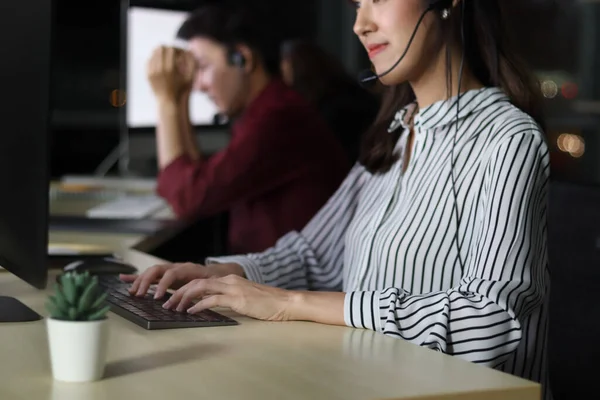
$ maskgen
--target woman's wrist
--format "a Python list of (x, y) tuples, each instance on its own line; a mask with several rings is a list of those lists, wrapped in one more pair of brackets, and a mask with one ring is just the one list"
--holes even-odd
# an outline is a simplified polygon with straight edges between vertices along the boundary
[(313, 321), (308, 314), (307, 316), (306, 303), (306, 292), (302, 291), (288, 291), (287, 312), (288, 320), (293, 321)]
[(246, 274), (242, 267), (238, 264), (234, 263), (225, 263), (221, 264), (214, 264), (207, 266), (207, 267), (215, 270), (219, 276), (235, 275), (246, 278)]
[(345, 294), (337, 292), (323, 292), (301, 291), (289, 291), (288, 306), (288, 312), (289, 320), (304, 321), (308, 321), (334, 325), (345, 326), (344, 315), (344, 304)]

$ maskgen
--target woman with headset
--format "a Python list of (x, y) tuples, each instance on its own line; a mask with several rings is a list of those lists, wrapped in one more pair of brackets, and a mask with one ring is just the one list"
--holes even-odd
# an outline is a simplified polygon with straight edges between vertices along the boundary
[(184, 264), (154, 266), (139, 276), (122, 276), (132, 283), (131, 293), (145, 294), (150, 284), (157, 283), (156, 298), (160, 298), (168, 287), (178, 289), (164, 307), (195, 312), (217, 306), (229, 307), (239, 313), (263, 320), (301, 320), (369, 329), (542, 383), (547, 397), (546, 342), (549, 284), (546, 229), (546, 203), (549, 174), (549, 158), (536, 103), (539, 89), (515, 56), (504, 30), (505, 0), (366, 0), (352, 2), (357, 9), (354, 30), (370, 56), (374, 72), (362, 75), (364, 81), (380, 80), (387, 88), (380, 114), (364, 141), (360, 159), (336, 193), (303, 230), (288, 233), (266, 252), (207, 260), (207, 266)]

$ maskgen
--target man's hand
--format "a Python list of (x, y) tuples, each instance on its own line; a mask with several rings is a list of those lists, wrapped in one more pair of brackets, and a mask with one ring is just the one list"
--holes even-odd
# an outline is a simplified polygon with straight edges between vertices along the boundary
[(181, 101), (184, 96), (189, 96), (192, 88), (195, 70), (195, 61), (191, 53), (176, 48), (161, 46), (154, 51), (148, 63), (147, 72), (149, 82), (159, 102), (171, 102), (175, 104)]

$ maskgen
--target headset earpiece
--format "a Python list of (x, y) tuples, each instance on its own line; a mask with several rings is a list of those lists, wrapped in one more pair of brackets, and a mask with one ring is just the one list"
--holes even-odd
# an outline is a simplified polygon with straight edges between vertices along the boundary
[(429, 0), (428, 10), (437, 11), (442, 19), (446, 20), (449, 18), (453, 4), (453, 0)]
[(246, 64), (246, 60), (243, 54), (237, 50), (233, 50), (229, 52), (228, 57), (228, 61), (230, 65), (240, 68), (244, 68)]

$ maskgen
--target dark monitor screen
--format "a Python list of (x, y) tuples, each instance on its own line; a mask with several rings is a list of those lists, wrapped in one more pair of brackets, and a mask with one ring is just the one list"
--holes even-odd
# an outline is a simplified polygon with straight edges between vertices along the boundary
[[(48, 213), (49, 174), (48, 157), (49, 105), (49, 91), (52, 2), (48, 0), (30, 0), (14, 2), (2, 2), (0, 9), (0, 49), (2, 62), (0, 68), (2, 79), (3, 100), (0, 106), (0, 120), (3, 124), (0, 139), (0, 266), (38, 289), (46, 288), (47, 281)], [(15, 305), (14, 300), (7, 303), (10, 299), (0, 298), (0, 322), (6, 314), (12, 315), (6, 304)]]

